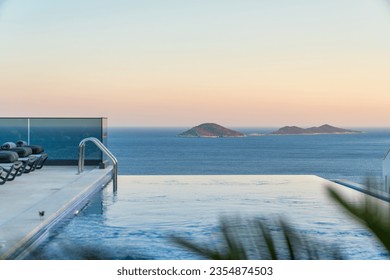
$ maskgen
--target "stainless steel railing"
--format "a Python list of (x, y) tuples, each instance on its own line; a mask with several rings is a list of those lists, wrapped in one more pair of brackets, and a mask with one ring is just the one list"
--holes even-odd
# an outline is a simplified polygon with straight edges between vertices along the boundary
[(112, 177), (113, 183), (113, 192), (116, 193), (117, 191), (117, 173), (118, 167), (117, 169), (118, 162), (114, 155), (105, 147), (103, 143), (98, 140), (98, 139), (93, 137), (89, 137), (82, 140), (79, 145), (79, 151), (78, 168), (78, 172), (79, 174), (83, 172), (84, 168), (85, 152), (85, 146), (86, 142), (91, 142), (95, 144), (104, 154), (108, 156), (108, 158), (112, 161), (113, 165), (113, 173)]

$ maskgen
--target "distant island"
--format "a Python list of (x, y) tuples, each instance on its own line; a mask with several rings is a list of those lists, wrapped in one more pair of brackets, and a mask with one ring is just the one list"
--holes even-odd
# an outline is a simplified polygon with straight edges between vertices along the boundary
[(306, 129), (295, 126), (286, 126), (281, 128), (276, 131), (270, 133), (270, 134), (275, 135), (283, 135), (304, 134), (348, 134), (363, 133), (360, 131), (358, 131), (340, 128), (326, 124), (321, 126), (317, 127), (306, 128)]
[(221, 137), (245, 137), (246, 135), (240, 132), (226, 128), (217, 124), (213, 123), (204, 123), (202, 124), (194, 127), (178, 135), (180, 137), (214, 137), (212, 138)]
[(295, 126), (285, 126), (275, 131), (266, 134), (258, 133), (252, 133), (247, 135), (243, 133), (223, 127), (223, 126), (213, 123), (203, 123), (177, 135), (180, 137), (209, 137), (213, 138), (222, 137), (235, 137), (256, 136), (279, 135), (304, 135), (327, 134), (351, 134), (362, 133), (362, 131), (351, 130), (335, 127), (327, 124), (317, 127), (303, 128)]

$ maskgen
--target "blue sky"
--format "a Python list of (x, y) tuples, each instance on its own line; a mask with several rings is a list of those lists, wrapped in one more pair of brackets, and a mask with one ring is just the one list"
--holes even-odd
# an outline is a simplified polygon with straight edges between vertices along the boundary
[(195, 1), (90, 1), (8, 0), (0, 8), (0, 91), (13, 96), (20, 105), (16, 108), (7, 108), (1, 113), (5, 116), (107, 116), (116, 125), (161, 126), (190, 125), (206, 121), (238, 126), (243, 125), (254, 126), (294, 124), (299, 125), (317, 125), (323, 122), (352, 126), (384, 126), (390, 116), (386, 105), (390, 103), (388, 76), (390, 68), (390, 7), (384, 0), (353, 0), (325, 1), (321, 0)]

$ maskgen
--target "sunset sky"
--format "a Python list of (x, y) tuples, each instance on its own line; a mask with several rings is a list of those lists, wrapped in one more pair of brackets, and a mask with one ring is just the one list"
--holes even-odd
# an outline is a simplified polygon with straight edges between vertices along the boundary
[(225, 126), (281, 126), (288, 125), (311, 126), (326, 123), (345, 127), (390, 126), (390, 4), (383, 0), (190, 0), (146, 0), (142, 1), (124, 0), (107, 1), (99, 0), (9, 0), (0, 5), (0, 116), (107, 116), (111, 125), (142, 126), (193, 126), (203, 122), (215, 122)]

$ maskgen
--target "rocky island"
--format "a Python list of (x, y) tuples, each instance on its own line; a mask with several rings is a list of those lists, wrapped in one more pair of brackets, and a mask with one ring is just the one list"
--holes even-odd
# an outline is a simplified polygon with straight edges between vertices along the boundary
[(273, 135), (282, 135), (303, 134), (348, 134), (363, 133), (360, 131), (350, 130), (336, 127), (326, 124), (321, 126), (317, 127), (306, 128), (306, 129), (295, 126), (286, 126), (279, 129), (276, 131), (270, 133)]
[(234, 137), (242, 137), (246, 136), (246, 135), (240, 132), (226, 128), (217, 124), (213, 123), (204, 123), (202, 124), (194, 127), (178, 135), (180, 137)]

